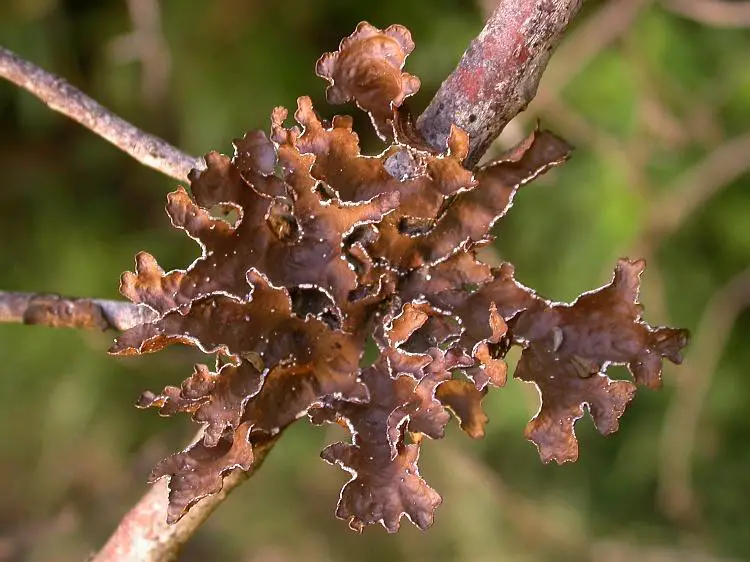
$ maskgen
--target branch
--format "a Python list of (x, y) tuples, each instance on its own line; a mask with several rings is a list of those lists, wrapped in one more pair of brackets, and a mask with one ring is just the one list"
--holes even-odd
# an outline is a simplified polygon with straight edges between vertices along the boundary
[(126, 0), (128, 10), (132, 24), (132, 31), (115, 38), (109, 43), (107, 49), (111, 57), (121, 63), (139, 60), (141, 69), (141, 91), (144, 102), (154, 109), (165, 100), (168, 92), (171, 58), (168, 46), (162, 30), (161, 19), (161, 10), (158, 0)]
[(223, 502), (234, 489), (250, 477), (262, 464), (281, 434), (271, 436), (252, 436), (254, 463), (251, 471), (236, 470), (224, 478), (221, 492), (204, 498), (196, 504), (176, 524), (168, 525), (165, 520), (168, 503), (168, 486), (167, 479), (163, 478), (154, 484), (151, 488), (123, 518), (115, 531), (101, 550), (89, 562), (125, 562), (129, 561), (150, 562), (169, 562), (175, 560), (181, 548), (190, 538), (217, 507)]
[(672, 234), (683, 224), (688, 216), (702, 207), (717, 192), (750, 170), (750, 162), (747, 157), (750, 152), (750, 133), (746, 133), (728, 140), (716, 148), (700, 161), (686, 171), (674, 181), (673, 185), (663, 190), (664, 194), (653, 203), (649, 223), (650, 227), (649, 236), (662, 239)]
[(744, 1), (698, 0), (666, 0), (663, 4), (666, 9), (704, 25), (722, 28), (741, 28), (750, 26), (750, 2)]
[(161, 139), (147, 133), (120, 118), (61, 78), (50, 73), (19, 57), (10, 50), (0, 47), (0, 76), (12, 82), (31, 93), (51, 108), (76, 121), (128, 154), (141, 163), (179, 181), (187, 181), (187, 174), (192, 168), (204, 168), (203, 160), (186, 154)]
[(109, 300), (81, 298), (68, 298), (53, 294), (41, 294), (0, 291), (0, 323), (19, 323), (44, 326), (103, 330), (110, 329), (122, 331), (139, 324), (153, 320), (156, 314), (149, 309), (129, 302)]
[(699, 507), (692, 481), (692, 467), (704, 404), (711, 387), (712, 379), (718, 372), (720, 362), (738, 317), (750, 304), (750, 267), (735, 275), (712, 296), (705, 308), (697, 329), (691, 353), (685, 362), (676, 383), (675, 393), (665, 419), (661, 436), (658, 487), (659, 500), (664, 511), (671, 518), (682, 523), (696, 522), (699, 517)]
[(417, 127), (425, 139), (436, 149), (444, 150), (451, 124), (455, 124), (469, 134), (470, 150), (465, 166), (473, 167), (510, 120), (523, 111), (536, 94), (539, 82), (551, 55), (581, 4), (581, 0), (501, 0), (477, 38), (473, 40), (454, 71), (443, 83), (431, 103), (417, 121)]

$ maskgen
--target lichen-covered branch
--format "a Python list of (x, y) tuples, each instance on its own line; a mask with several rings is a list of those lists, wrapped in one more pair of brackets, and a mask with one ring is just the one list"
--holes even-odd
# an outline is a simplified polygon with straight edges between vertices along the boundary
[(501, 0), (478, 36), (471, 43), (454, 71), (444, 82), (427, 108), (417, 121), (418, 130), (435, 149), (444, 150), (451, 125), (456, 125), (468, 134), (470, 141), (469, 155), (464, 163), (468, 168), (475, 165), (508, 122), (524, 109), (535, 96), (539, 82), (551, 55), (581, 4), (581, 0)]
[(149, 309), (129, 302), (99, 299), (79, 298), (68, 298), (53, 294), (42, 294), (0, 291), (0, 323), (18, 323), (56, 327), (105, 330), (110, 329), (122, 331), (152, 320), (156, 315)]
[[(190, 175), (194, 201), (183, 189), (172, 194), (167, 207), (175, 225), (181, 225), (210, 250), (188, 270), (165, 273), (148, 253), (138, 254), (136, 272), (123, 277), (122, 294), (159, 312), (159, 320), (122, 334), (112, 352), (124, 354), (151, 352), (171, 343), (199, 342), (204, 350), (220, 342), (238, 359), (219, 374), (199, 365), (181, 389), (145, 394), (144, 406), (158, 406), (163, 413), (189, 413), (206, 426), (202, 441), (158, 464), (153, 477), (171, 475), (170, 498), (163, 479), (127, 514), (94, 562), (173, 560), (184, 543), (231, 490), (256, 470), (284, 427), (318, 404), (314, 423), (342, 422), (358, 429), (351, 443), (334, 443), (323, 452), (323, 458), (357, 475), (358, 481), (343, 490), (336, 513), (354, 529), (379, 522), (395, 532), (403, 515), (425, 529), (441, 499), (418, 474), (419, 443), (405, 443), (406, 430), (440, 438), (450, 415), (432, 391), (440, 383), (449, 382), (441, 396), (449, 408), (467, 412), (462, 427), (474, 437), (484, 432), (480, 403), (485, 387), (505, 382), (505, 366), (490, 350), (502, 350), (508, 322), (528, 307), (533, 309), (516, 328), (526, 342), (534, 339), (518, 377), (541, 384), (551, 400), (527, 432), (546, 460), (572, 461), (578, 453), (571, 426), (591, 396), (597, 399), (597, 426), (602, 433), (614, 431), (625, 404), (633, 395), (632, 385), (609, 385), (603, 376), (591, 377), (603, 365), (615, 362), (642, 365), (639, 357), (590, 352), (556, 324), (568, 320), (563, 310), (529, 293), (513, 280), (511, 266), (494, 271), (475, 261), (472, 247), (463, 245), (458, 265), (440, 266), (453, 250), (454, 228), (436, 228), (433, 237), (411, 237), (398, 219), (416, 216), (434, 221), (450, 195), (457, 194), (444, 225), (458, 225), (464, 243), (478, 243), (508, 207), (517, 188), (567, 158), (567, 147), (543, 131), (530, 136), (508, 159), (480, 172), (478, 181), (460, 163), (473, 167), (502, 127), (530, 102), (553, 48), (580, 5), (580, 0), (503, 1), (418, 122), (420, 133), (444, 155), (434, 156), (402, 145), (400, 155), (414, 162), (423, 157), (425, 166), (396, 179), (389, 171), (393, 162), (359, 158), (359, 148), (347, 118), (335, 119), (331, 130), (321, 125), (307, 98), (299, 98), (296, 118), (306, 133), (284, 127), (285, 110), (274, 111), (271, 138), (251, 134), (240, 140), (235, 160), (210, 154), (206, 172)], [(70, 116), (148, 165), (181, 180), (200, 162), (131, 126), (65, 83), (2, 49), (0, 53), (0, 74), (35, 94), (53, 108)], [(472, 328), (452, 355), (437, 347), (416, 356), (398, 348), (424, 324), (428, 340), (441, 342), (451, 334), (437, 334), (443, 314), (428, 305), (407, 307), (382, 342), (381, 361), (356, 377), (370, 309), (395, 290), (430, 296), (466, 318)], [(614, 280), (575, 310), (626, 302), (620, 322), (637, 341), (656, 360), (633, 374), (640, 381), (656, 385), (663, 355), (678, 361), (678, 351), (664, 345), (651, 354), (650, 328), (640, 322), (635, 301), (642, 262), (619, 262)], [(34, 295), (8, 308), (7, 318), (44, 324), (121, 329), (132, 326), (112, 320), (102, 302), (55, 300), (34, 304)], [(389, 47), (375, 52), (406, 55), (412, 48), (407, 32), (396, 25), (382, 32), (362, 24), (339, 51), (355, 48), (354, 41)], [(396, 64), (392, 71), (364, 73), (377, 78), (374, 94), (389, 110), (419, 85)], [(319, 75), (331, 78), (330, 102), (351, 96), (378, 121), (383, 104), (367, 105), (360, 91), (336, 93), (347, 57), (338, 53), (319, 63)], [(556, 403), (559, 382), (545, 379), (548, 357), (562, 348), (567, 354), (560, 380), (576, 391), (569, 402)], [(205, 208), (228, 201), (244, 211), (237, 226), (215, 220)], [(343, 232), (379, 223), (380, 240), (361, 237), (349, 251), (342, 242)], [(314, 311), (301, 320), (296, 286), (317, 288), (321, 294), (302, 303)], [(471, 297), (452, 274), (468, 264), (467, 280), (487, 288)], [(348, 204), (322, 203), (313, 189), (318, 180)], [(344, 191), (363, 187), (348, 177), (368, 178), (373, 171), (378, 193)], [(485, 200), (493, 201), (480, 224), (465, 218)], [(268, 207), (273, 198), (294, 192), (291, 208)], [(396, 377), (389, 371), (396, 360), (412, 377)], [(450, 370), (462, 368), (471, 376), (453, 384)], [(395, 271), (414, 274), (400, 286), (389, 275)], [(286, 239), (298, 224), (300, 237), (293, 244)], [(378, 410), (377, 424), (369, 423), (369, 409)], [(375, 267), (383, 260), (390, 265), (385, 271)], [(326, 135), (335, 135), (331, 152)]]
[(12, 82), (31, 93), (51, 108), (78, 122), (131, 156), (139, 162), (179, 181), (185, 181), (191, 169), (204, 167), (202, 159), (196, 158), (186, 154), (161, 139), (143, 131), (114, 114), (60, 77), (54, 75), (21, 58), (8, 49), (0, 47), (0, 76)]
[(123, 518), (103, 548), (89, 562), (169, 562), (176, 559), (181, 548), (190, 538), (217, 507), (221, 504), (234, 489), (250, 477), (261, 465), (281, 435), (257, 437), (251, 441), (255, 460), (251, 471), (236, 470), (224, 478), (221, 492), (205, 498), (197, 504), (176, 524), (167, 524), (165, 517), (168, 507), (168, 480), (164, 478), (155, 483), (151, 488)]

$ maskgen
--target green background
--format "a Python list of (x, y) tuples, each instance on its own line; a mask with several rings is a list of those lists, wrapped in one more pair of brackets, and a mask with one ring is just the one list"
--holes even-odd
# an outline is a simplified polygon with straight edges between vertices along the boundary
[[(509, 126), (493, 152), (520, 138), (538, 119), (577, 146), (573, 160), (521, 192), (511, 213), (497, 228), (498, 242), (486, 259), (514, 261), (519, 279), (552, 299), (569, 300), (608, 281), (618, 256), (647, 257), (642, 296), (648, 322), (688, 327), (695, 336), (684, 367), (667, 366), (663, 392), (640, 391), (615, 436), (599, 437), (588, 418), (578, 423), (581, 460), (564, 466), (543, 465), (521, 432), (538, 405), (534, 388), (514, 380), (484, 400), (490, 420), (485, 439), (474, 442), (453, 428), (445, 440), (425, 443), (421, 473), (445, 498), (432, 529), (422, 533), (406, 522), (394, 537), (377, 527), (356, 535), (333, 516), (338, 492), (348, 475), (317, 458), (321, 448), (342, 436), (337, 430), (300, 423), (290, 429), (256, 476), (235, 492), (188, 545), (181, 559), (265, 562), (344, 560), (476, 561), (597, 560), (686, 561), (750, 559), (750, 347), (750, 315), (742, 312), (750, 293), (750, 30), (712, 27), (669, 11), (676, 1), (613, 0), (587, 3), (555, 56), (530, 111)], [(214, 149), (231, 153), (231, 141), (248, 129), (267, 128), (274, 105), (294, 106), (295, 96), (309, 94), (325, 116), (324, 82), (314, 76), (314, 62), (364, 19), (380, 27), (399, 22), (410, 29), (418, 46), (406, 65), (424, 84), (412, 107), (422, 108), (479, 29), (492, 1), (408, 0), (373, 2), (289, 0), (164, 0), (3, 0), (0, 4), (0, 44), (67, 79), (128, 120), (195, 155)], [(185, 445), (195, 429), (188, 419), (168, 419), (132, 407), (140, 392), (183, 380), (201, 356), (185, 348), (139, 358), (115, 359), (105, 355), (113, 335), (0, 324), (0, 560), (82, 560), (101, 545), (126, 510), (146, 489), (145, 480), (154, 462)], [(185, 266), (196, 256), (197, 246), (170, 226), (163, 210), (166, 195), (177, 183), (144, 167), (8, 83), (0, 81), (0, 289), (117, 298), (118, 276), (133, 265), (134, 253), (148, 248), (166, 268)], [(374, 152), (380, 149), (363, 116), (356, 115), (364, 145)], [(149, 21), (149, 9), (160, 8), (161, 21)]]

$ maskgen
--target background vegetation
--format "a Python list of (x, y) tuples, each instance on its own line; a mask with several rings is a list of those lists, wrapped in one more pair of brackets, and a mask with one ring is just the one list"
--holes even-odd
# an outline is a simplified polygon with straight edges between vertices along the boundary
[[(514, 261), (519, 280), (560, 301), (607, 282), (618, 256), (648, 257), (642, 297), (649, 322), (689, 327), (696, 336), (683, 368), (666, 367), (664, 392), (641, 391), (614, 438), (598, 437), (588, 420), (580, 421), (581, 460), (567, 466), (543, 465), (521, 430), (538, 405), (534, 389), (515, 380), (485, 400), (491, 420), (486, 438), (475, 443), (455, 430), (449, 439), (424, 447), (423, 473), (445, 499), (433, 528), (423, 534), (406, 523), (395, 537), (376, 527), (356, 536), (333, 517), (338, 491), (347, 475), (317, 458), (320, 448), (338, 437), (335, 430), (299, 424), (288, 432), (260, 472), (226, 502), (188, 546), (182, 559), (266, 562), (345, 560), (642, 560), (750, 560), (750, 376), (750, 314), (741, 312), (750, 297), (750, 31), (730, 24), (731, 29), (677, 14), (702, 1), (589, 0), (551, 65), (531, 110), (512, 123), (495, 148), (499, 150), (528, 130), (537, 119), (578, 146), (571, 162), (520, 193), (510, 216), (501, 223), (490, 259)], [(398, 22), (410, 27), (418, 47), (406, 65), (424, 84), (413, 106), (420, 109), (453, 68), (493, 1), (407, 0), (360, 3), (337, 0), (215, 0), (4, 0), (0, 5), (0, 43), (64, 77), (125, 118), (196, 155), (212, 149), (231, 152), (230, 141), (250, 128), (266, 128), (274, 105), (294, 106), (296, 95), (310, 94), (324, 113), (324, 82), (314, 76), (314, 62), (365, 18), (379, 27)], [(104, 354), (113, 335), (0, 324), (0, 560), (80, 560), (101, 545), (128, 507), (144, 492), (147, 474), (154, 462), (185, 444), (195, 429), (189, 422), (133, 409), (140, 391), (182, 381), (199, 356), (183, 348), (137, 359), (114, 359)], [(198, 248), (170, 226), (162, 207), (175, 182), (147, 169), (9, 84), (0, 82), (0, 289), (117, 298), (118, 274), (132, 267), (135, 252), (148, 248), (165, 266), (178, 267), (191, 262)], [(379, 150), (374, 137), (362, 135), (371, 150)], [(357, 113), (363, 133), (369, 124)]]

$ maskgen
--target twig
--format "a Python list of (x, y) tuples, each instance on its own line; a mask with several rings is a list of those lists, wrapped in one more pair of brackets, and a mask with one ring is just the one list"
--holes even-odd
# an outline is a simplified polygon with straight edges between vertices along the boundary
[(171, 62), (170, 52), (162, 31), (161, 18), (161, 11), (158, 0), (126, 0), (129, 13), (133, 28), (131, 32), (115, 38), (109, 43), (108, 50), (112, 57), (122, 63), (140, 59), (141, 67), (141, 88), (144, 101), (153, 108), (164, 101), (168, 91)]
[(734, 277), (715, 294), (707, 305), (697, 330), (692, 350), (681, 370), (672, 404), (667, 413), (661, 436), (658, 489), (661, 506), (667, 515), (682, 522), (694, 522), (698, 516), (698, 506), (692, 484), (691, 469), (702, 407), (734, 324), (739, 315), (750, 303), (750, 269), (746, 269)]
[(222, 503), (235, 488), (245, 481), (260, 467), (280, 436), (279, 435), (252, 438), (254, 460), (252, 471), (235, 470), (224, 478), (221, 492), (204, 498), (194, 505), (186, 515), (173, 525), (167, 525), (165, 518), (168, 501), (168, 480), (163, 478), (154, 484), (151, 488), (123, 518), (115, 531), (101, 550), (89, 562), (167, 562), (175, 560), (183, 546), (217, 507)]
[(203, 160), (186, 154), (162, 140), (141, 130), (117, 116), (61, 78), (54, 75), (19, 57), (10, 50), (0, 47), (0, 76), (9, 80), (34, 95), (51, 108), (78, 122), (131, 156), (144, 165), (152, 168), (180, 181), (186, 181), (188, 173), (192, 168), (204, 168)]
[(711, 0), (666, 0), (663, 4), (665, 8), (677, 14), (695, 21), (704, 25), (727, 28), (741, 28), (750, 26), (750, 2)]
[(585, 144), (608, 160), (616, 163), (627, 175), (627, 183), (635, 189), (642, 185), (646, 184), (646, 179), (642, 168), (623, 144), (617, 137), (593, 125), (584, 117), (564, 104), (556, 93), (548, 92), (545, 98), (545, 117), (544, 122), (562, 130), (566, 131), (566, 135), (574, 143)]
[(466, 164), (467, 168), (475, 165), (508, 122), (526, 107), (536, 94), (537, 87), (551, 55), (571, 20), (581, 6), (581, 0), (501, 0), (477, 38), (473, 40), (454, 71), (444, 82), (427, 108), (417, 121), (417, 127), (429, 144), (443, 151), (451, 125), (455, 124), (468, 133), (470, 140), (470, 149)]
[(108, 329), (123, 330), (154, 319), (156, 314), (148, 308), (124, 301), (81, 298), (68, 298), (53, 294), (41, 294), (0, 291), (0, 323), (19, 323), (44, 326), (104, 330)]
[(561, 558), (566, 557), (579, 560), (587, 560), (588, 538), (572, 530), (568, 522), (550, 514), (542, 505), (522, 494), (514, 492), (511, 486), (507, 484), (499, 474), (487, 465), (478, 461), (474, 456), (463, 451), (454, 445), (447, 444), (437, 450), (444, 466), (449, 466), (463, 477), (474, 482), (481, 482), (487, 493), (492, 496), (504, 521), (513, 531), (519, 540), (543, 549), (557, 552)]
[(747, 157), (750, 152), (750, 133), (746, 133), (727, 141), (714, 150), (699, 162), (676, 179), (672, 187), (664, 190), (665, 194), (651, 205), (650, 230), (648, 236), (662, 238), (671, 234), (684, 223), (686, 217), (706, 203), (714, 194), (750, 169), (750, 161)]
[(588, 65), (596, 56), (630, 30), (635, 20), (650, 4), (652, 0), (610, 0), (595, 7), (565, 39), (560, 46), (556, 55), (556, 61), (544, 75), (540, 85), (540, 90), (533, 107), (538, 111), (545, 106), (548, 95), (556, 95)]

